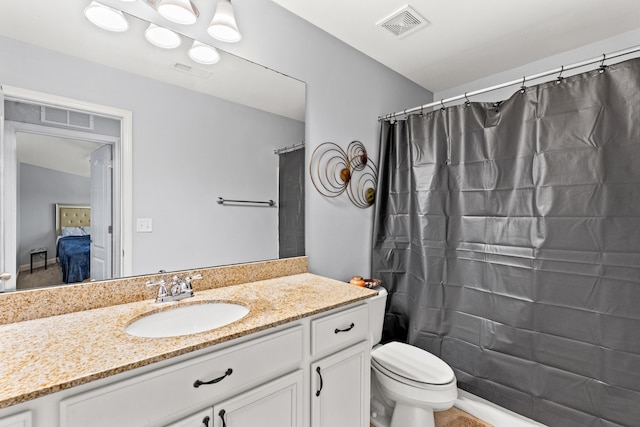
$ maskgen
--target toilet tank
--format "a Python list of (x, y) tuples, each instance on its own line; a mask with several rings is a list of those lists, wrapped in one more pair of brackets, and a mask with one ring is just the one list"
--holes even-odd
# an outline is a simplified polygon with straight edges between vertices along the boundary
[(388, 293), (384, 287), (380, 286), (377, 286), (371, 289), (378, 291), (378, 295), (373, 297), (368, 300), (369, 308), (369, 331), (372, 347), (379, 343), (381, 340), (385, 313), (386, 301)]

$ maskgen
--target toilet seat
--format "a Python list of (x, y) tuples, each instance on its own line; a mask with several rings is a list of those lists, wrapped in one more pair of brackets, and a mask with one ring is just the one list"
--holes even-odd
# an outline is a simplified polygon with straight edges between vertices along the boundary
[(373, 367), (382, 373), (400, 382), (419, 388), (429, 388), (446, 385), (455, 382), (455, 375), (452, 369), (442, 360), (436, 356), (422, 349), (406, 344), (398, 342), (391, 342), (373, 350), (371, 354)]

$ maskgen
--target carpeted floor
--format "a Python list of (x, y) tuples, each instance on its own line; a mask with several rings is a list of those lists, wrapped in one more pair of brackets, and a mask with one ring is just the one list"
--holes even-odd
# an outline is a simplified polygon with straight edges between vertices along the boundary
[(58, 264), (49, 264), (46, 270), (42, 267), (38, 268), (34, 268), (33, 273), (30, 273), (29, 270), (20, 272), (18, 275), (16, 283), (16, 289), (21, 290), (30, 289), (54, 285), (59, 285), (63, 283), (61, 270)]
[[(463, 411), (457, 408), (453, 407), (448, 410), (435, 412), (435, 427), (493, 427), (492, 425), (483, 421), (478, 418)], [(412, 427), (421, 427), (419, 426), (409, 426)], [(372, 423), (370, 427), (374, 427)]]

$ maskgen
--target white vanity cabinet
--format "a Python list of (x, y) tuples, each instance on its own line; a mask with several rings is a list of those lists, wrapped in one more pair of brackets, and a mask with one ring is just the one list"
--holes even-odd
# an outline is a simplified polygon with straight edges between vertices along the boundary
[(195, 352), (163, 360), (156, 365), (149, 365), (50, 394), (0, 410), (0, 427), (253, 427), (257, 426), (298, 427), (369, 427), (369, 401), (370, 355), (368, 305), (362, 301), (351, 305), (300, 319)]
[(26, 412), (20, 413), (15, 415), (2, 418), (0, 418), (0, 427), (32, 427), (32, 415), (30, 410)]
[(60, 427), (71, 427), (155, 426), (171, 424), (181, 413), (193, 413), (240, 392), (265, 383), (286, 373), (298, 369), (302, 361), (303, 343), (303, 328), (299, 325), (294, 327), (166, 367), (112, 384), (94, 389), (62, 400), (60, 404)]
[(326, 316), (312, 321), (312, 352), (318, 356), (333, 351), (330, 355), (321, 358), (311, 363), (311, 427), (369, 427), (370, 359), (370, 343), (367, 339), (369, 330), (368, 313), (368, 306), (364, 305)]

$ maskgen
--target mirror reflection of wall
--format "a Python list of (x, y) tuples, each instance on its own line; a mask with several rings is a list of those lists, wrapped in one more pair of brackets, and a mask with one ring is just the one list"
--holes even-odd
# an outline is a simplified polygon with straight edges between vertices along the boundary
[[(142, 37), (129, 42), (119, 37), (114, 40), (102, 34), (81, 16), (82, 7), (73, 13), (74, 18), (47, 24), (29, 34), (12, 34), (20, 25), (8, 21), (19, 21), (27, 16), (17, 12), (20, 6), (0, 4), (0, 53), (4, 57), (0, 67), (0, 84), (7, 85), (128, 110), (133, 112), (133, 201), (133, 263), (132, 274), (156, 273), (159, 269), (174, 270), (278, 258), (278, 209), (221, 208), (216, 202), (217, 197), (259, 199), (278, 199), (278, 160), (273, 150), (304, 141), (304, 84), (255, 64), (247, 63), (253, 72), (243, 71), (242, 60), (229, 54), (227, 61), (222, 61), (203, 78), (175, 69), (176, 59), (154, 48), (143, 54), (132, 53), (135, 45), (147, 43)], [(67, 41), (70, 53), (60, 53), (60, 43), (51, 50), (58, 41), (46, 31), (47, 25), (71, 25), (79, 16), (82, 27)], [(152, 218), (154, 227), (151, 233), (135, 232), (136, 218)], [(259, 98), (259, 102), (247, 106), (231, 99), (234, 91), (244, 99)], [(266, 111), (272, 103), (274, 107), (287, 104), (294, 113)], [(204, 91), (212, 87), (225, 89), (218, 97)], [(144, 22), (132, 18), (132, 29), (144, 28)], [(261, 83), (260, 74), (268, 74), (267, 81), (284, 83)], [(119, 51), (124, 53), (113, 65), (100, 65), (116, 59)], [(97, 59), (97, 51), (106, 48), (105, 58)], [(29, 250), (42, 245), (33, 241), (26, 245)], [(83, 2), (63, 2), (66, 9)], [(147, 58), (153, 63), (145, 69), (142, 65)], [(126, 70), (127, 57), (135, 67)], [(24, 253), (21, 249), (20, 265), (24, 265)], [(49, 257), (55, 259), (55, 250), (50, 250)], [(22, 22), (23, 26), (33, 26), (33, 22)], [(176, 84), (167, 80), (176, 75)], [(37, 20), (44, 13), (28, 18)], [(81, 58), (86, 54), (92, 61)]]

